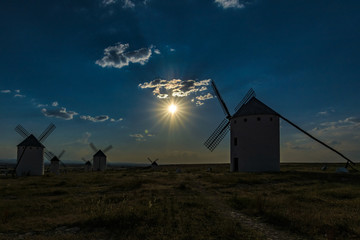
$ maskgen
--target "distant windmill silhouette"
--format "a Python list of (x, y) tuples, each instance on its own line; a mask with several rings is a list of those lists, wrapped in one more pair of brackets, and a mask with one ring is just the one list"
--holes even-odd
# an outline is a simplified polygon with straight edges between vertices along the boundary
[(25, 138), (17, 147), (17, 163), (13, 171), (19, 176), (24, 175), (44, 175), (44, 163), (43, 156), (45, 147), (42, 143), (54, 130), (56, 128), (54, 124), (51, 123), (43, 132), (38, 138), (28, 132), (25, 128), (20, 125), (18, 125), (15, 129), (21, 136)]
[(333, 151), (342, 157), (347, 160), (346, 167), (356, 164), (355, 163), (333, 148), (319, 140), (266, 105), (256, 98), (254, 90), (250, 89), (243, 99), (235, 108), (235, 114), (231, 115), (216, 86), (212, 79), (211, 85), (218, 99), (226, 117), (218, 126), (210, 137), (205, 141), (204, 145), (211, 151), (215, 149), (229, 131), (231, 131), (231, 136), (230, 153), (231, 151), (230, 168), (231, 171), (280, 171), (280, 141), (279, 120), (280, 118), (287, 122), (294, 127), (314, 140)]
[(159, 159), (158, 158), (153, 161), (149, 158), (151, 157), (147, 157), (148, 161), (152, 164), (149, 165), (153, 168), (157, 168), (159, 166), (157, 162)]
[(107, 161), (105, 153), (111, 149), (112, 149), (112, 145), (110, 145), (103, 150), (96, 148), (94, 144), (93, 143), (89, 143), (90, 147), (94, 150), (95, 154), (93, 156), (93, 170), (98, 171), (105, 171), (107, 166)]
[(84, 171), (86, 172), (90, 172), (92, 169), (92, 161), (91, 163), (92, 159), (88, 160), (87, 160), (84, 158), (81, 159), (85, 162), (85, 166)]
[(50, 172), (58, 175), (60, 170), (60, 163), (64, 168), (66, 171), (66, 165), (59, 159), (64, 155), (65, 151), (64, 149), (58, 156), (57, 156), (51, 152), (46, 150), (44, 152), (46, 157), (50, 162)]

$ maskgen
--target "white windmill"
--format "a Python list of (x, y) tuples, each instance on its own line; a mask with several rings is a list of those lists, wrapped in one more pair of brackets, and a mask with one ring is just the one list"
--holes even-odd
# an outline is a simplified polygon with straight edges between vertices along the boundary
[(149, 165), (153, 168), (157, 168), (159, 166), (157, 162), (159, 159), (158, 158), (153, 161), (149, 158), (151, 157), (147, 157), (148, 161), (152, 164)]
[(95, 154), (93, 156), (93, 170), (96, 171), (105, 171), (107, 166), (107, 158), (105, 154), (108, 151), (113, 147), (110, 145), (103, 150), (96, 148), (94, 144), (92, 143), (90, 143), (90, 147), (94, 150)]
[(15, 129), (21, 136), (25, 138), (21, 143), (17, 145), (17, 163), (14, 170), (17, 176), (22, 176), (29, 175), (27, 176), (44, 175), (44, 161), (43, 156), (45, 147), (42, 143), (54, 130), (56, 128), (54, 124), (51, 123), (37, 139), (34, 135), (30, 133), (19, 124)]
[(269, 107), (256, 98), (254, 90), (250, 89), (242, 100), (235, 109), (235, 114), (231, 115), (216, 86), (212, 79), (211, 84), (214, 91), (227, 118), (223, 120), (204, 144), (210, 151), (213, 151), (229, 131), (231, 132), (230, 153), (231, 157), (230, 162), (230, 171), (242, 171), (246, 172), (267, 171), (280, 171), (280, 141), (279, 120), (280, 118), (287, 122), (314, 140), (340, 155), (342, 157), (347, 160), (346, 167), (356, 164), (355, 163), (333, 148), (314, 137)]
[(66, 170), (66, 165), (60, 159), (63, 155), (65, 152), (65, 150), (64, 150), (57, 156), (51, 152), (45, 150), (44, 152), (46, 157), (50, 162), (50, 172), (55, 174), (58, 175), (60, 171), (60, 163)]

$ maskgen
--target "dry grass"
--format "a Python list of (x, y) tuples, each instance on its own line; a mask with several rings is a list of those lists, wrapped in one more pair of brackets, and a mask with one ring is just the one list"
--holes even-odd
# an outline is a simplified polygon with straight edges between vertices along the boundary
[(307, 239), (360, 239), (360, 173), (342, 174), (333, 173), (332, 168), (322, 173), (319, 165), (303, 164), (301, 165), (283, 165), (281, 173), (229, 173), (226, 165), (212, 166), (213, 172), (206, 172), (207, 166), (182, 166), (182, 173), (175, 173), (176, 167), (167, 166), (155, 171), (147, 169), (110, 170), (104, 173), (85, 173), (74, 170), (59, 176), (46, 175), (41, 177), (9, 178), (1, 178), (0, 190), (2, 197), (0, 206), (0, 239), (13, 239), (19, 237), (25, 239), (267, 239), (252, 228), (242, 226), (241, 222), (229, 216), (228, 211), (237, 211), (252, 217), (257, 217), (270, 224), (276, 229), (287, 229)]

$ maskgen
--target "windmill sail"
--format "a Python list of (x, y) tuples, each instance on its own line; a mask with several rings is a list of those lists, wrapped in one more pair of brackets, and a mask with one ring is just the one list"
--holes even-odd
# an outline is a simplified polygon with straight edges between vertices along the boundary
[(256, 96), (255, 91), (251, 88), (240, 102), (235, 108), (235, 112), (237, 112), (242, 106), (248, 102), (251, 98)]
[(15, 129), (15, 131), (19, 133), (19, 134), (25, 138), (30, 136), (30, 133), (24, 128), (19, 124)]
[(226, 115), (227, 118), (231, 118), (231, 115), (228, 109), (219, 92), (215, 84), (214, 80), (212, 80), (211, 83), (211, 85), (215, 93), (215, 95), (216, 95), (223, 110), (225, 115)]
[(44, 131), (39, 137), (39, 141), (42, 142), (55, 130), (56, 127), (52, 122)]
[(230, 123), (228, 119), (224, 119), (215, 130), (211, 136), (205, 141), (204, 145), (211, 151), (213, 151), (222, 140), (228, 132), (230, 129)]
[(300, 127), (293, 123), (289, 120), (279, 114), (278, 114), (280, 118), (281, 118), (300, 131), (309, 137), (314, 140), (331, 150), (336, 153), (343, 158), (347, 160), (347, 163), (349, 163), (349, 162), (354, 165), (355, 165), (355, 163), (344, 155), (335, 149), (316, 138), (304, 130), (300, 128)]

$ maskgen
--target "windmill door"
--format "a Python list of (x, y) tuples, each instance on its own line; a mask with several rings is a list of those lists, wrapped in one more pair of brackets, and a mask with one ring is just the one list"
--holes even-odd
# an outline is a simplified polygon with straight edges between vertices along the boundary
[(238, 165), (239, 159), (238, 158), (234, 158), (233, 164), (234, 164), (233, 172), (234, 171), (238, 171), (239, 170), (239, 166)]

